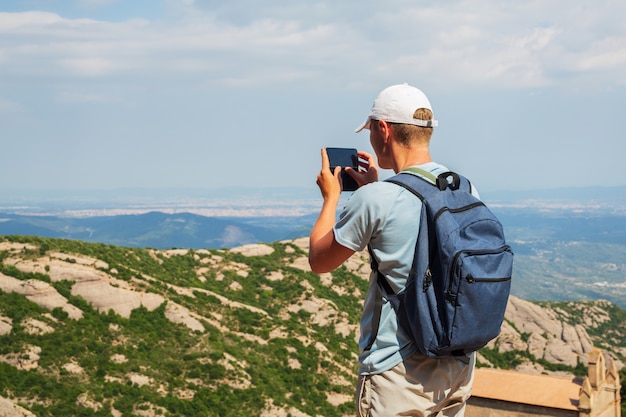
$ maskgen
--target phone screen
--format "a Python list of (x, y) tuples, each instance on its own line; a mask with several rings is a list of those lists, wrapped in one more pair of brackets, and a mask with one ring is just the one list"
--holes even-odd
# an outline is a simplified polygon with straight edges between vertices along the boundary
[[(326, 148), (327, 154), (329, 158), (331, 172), (334, 171), (335, 167), (340, 166), (344, 168), (349, 166), (355, 170), (358, 170), (358, 158), (357, 149), (353, 148)], [(353, 191), (357, 189), (358, 185), (354, 179), (342, 169), (341, 175), (342, 185), (342, 191)]]

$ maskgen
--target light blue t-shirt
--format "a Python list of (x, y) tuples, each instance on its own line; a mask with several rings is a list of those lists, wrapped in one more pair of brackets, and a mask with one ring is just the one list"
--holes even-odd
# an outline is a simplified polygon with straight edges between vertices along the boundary
[[(413, 259), (415, 247), (418, 236), (422, 203), (416, 196), (404, 188), (390, 182), (375, 182), (361, 187), (352, 194), (333, 229), (336, 241), (343, 246), (356, 251), (364, 250), (370, 243), (376, 257), (379, 261), (378, 267), (396, 293), (405, 287)], [(417, 350), (406, 334), (402, 329), (398, 329), (396, 315), (390, 303), (383, 299), (379, 328), (376, 339), (370, 350), (365, 351), (372, 332), (372, 318), (374, 314), (374, 300), (377, 295), (377, 274), (372, 272), (369, 281), (369, 289), (365, 299), (360, 325), (359, 354), (359, 374), (365, 375), (381, 373), (392, 368)], [(431, 162), (417, 167), (436, 175), (448, 171), (447, 167)]]

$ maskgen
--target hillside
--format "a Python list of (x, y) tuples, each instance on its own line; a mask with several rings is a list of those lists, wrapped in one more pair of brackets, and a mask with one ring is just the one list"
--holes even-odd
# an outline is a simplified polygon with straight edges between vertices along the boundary
[[(50, 416), (279, 416), (352, 416), (356, 364), (358, 320), (369, 271), (366, 253), (356, 253), (346, 266), (330, 274), (315, 275), (308, 269), (306, 239), (243, 246), (227, 250), (163, 250), (131, 248), (70, 240), (15, 236), (0, 238), (0, 414)], [(548, 373), (584, 373), (586, 355), (593, 345), (604, 349), (621, 365), (626, 357), (626, 312), (606, 301), (536, 304), (511, 296), (501, 335), (479, 353), (479, 365)]]
[[(604, 299), (626, 309), (626, 217), (623, 204), (617, 207), (609, 205), (605, 196), (603, 204), (566, 202), (495, 206), (494, 210), (504, 225), (507, 238), (515, 253), (515, 266), (512, 294), (523, 299), (539, 301), (578, 301)], [(155, 211), (142, 213), (101, 216), (53, 216), (40, 213), (29, 215), (0, 212), (0, 235), (29, 235), (77, 240), (130, 247), (164, 249), (178, 248), (199, 249), (223, 249), (261, 242), (273, 242), (308, 236), (317, 214), (287, 215), (290, 211), (282, 207), (284, 214), (279, 215), (275, 208), (263, 202), (254, 209), (264, 215), (239, 217), (211, 216), (180, 212), (169, 214)], [(245, 205), (239, 209), (245, 211)]]

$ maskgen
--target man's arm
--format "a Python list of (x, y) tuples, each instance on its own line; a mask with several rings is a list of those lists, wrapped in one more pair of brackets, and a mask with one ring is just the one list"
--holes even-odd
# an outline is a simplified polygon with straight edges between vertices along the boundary
[(338, 267), (354, 253), (354, 251), (338, 243), (335, 239), (333, 229), (335, 218), (336, 204), (332, 207), (327, 207), (326, 202), (313, 228), (310, 236), (309, 259), (309, 263), (313, 272), (318, 273), (330, 272)]
[(329, 160), (325, 149), (322, 149), (322, 168), (317, 177), (317, 182), (324, 200), (322, 208), (310, 234), (309, 263), (313, 272), (317, 273), (330, 272), (338, 267), (355, 252), (339, 244), (335, 239), (333, 229), (335, 222), (336, 212), (341, 192), (341, 186), (339, 175), (341, 171), (341, 167), (336, 167), (335, 172), (331, 172), (329, 168)]

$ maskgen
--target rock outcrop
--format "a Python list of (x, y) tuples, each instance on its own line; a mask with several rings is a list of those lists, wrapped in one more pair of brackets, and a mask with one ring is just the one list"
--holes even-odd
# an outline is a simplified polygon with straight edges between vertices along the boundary
[(588, 354), (593, 348), (593, 343), (587, 331), (580, 325), (573, 326), (559, 318), (554, 310), (511, 296), (506, 310), (505, 319), (500, 336), (489, 343), (488, 347), (495, 348), (502, 352), (515, 350), (520, 351), (527, 351), (535, 357), (553, 363), (557, 363), (575, 367), (579, 361), (584, 363)]
[[(24, 273), (38, 273), (48, 275), (52, 282), (72, 281), (71, 294), (80, 296), (101, 312), (112, 310), (123, 317), (129, 317), (133, 309), (143, 306), (152, 311), (167, 300), (161, 295), (142, 291), (134, 282), (117, 279), (112, 272), (105, 272), (108, 267), (107, 262), (86, 256), (53, 252), (37, 258), (23, 258), (19, 255), (25, 248), (24, 244), (3, 242), (2, 249), (14, 254), (6, 258), (3, 263), (11, 264)], [(571, 325), (562, 320), (554, 310), (511, 296), (500, 336), (487, 346), (503, 352), (512, 351), (527, 351), (537, 358), (574, 367), (580, 361), (584, 362), (587, 355), (593, 348), (593, 342), (582, 325)], [(0, 273), (0, 289), (25, 295), (28, 299), (48, 309), (61, 308), (72, 318), (82, 318), (82, 311), (72, 305), (50, 284), (36, 279), (20, 280)], [(339, 314), (334, 306), (325, 300), (313, 298), (293, 305), (291, 309), (305, 309), (314, 316), (314, 321), (324, 323), (330, 314)], [(165, 314), (171, 321), (185, 325), (192, 330), (203, 331), (203, 324), (184, 307), (169, 301)], [(366, 279), (370, 273), (366, 254), (356, 253), (346, 264), (347, 269)], [(273, 248), (263, 243), (230, 249), (245, 256), (267, 256), (274, 252)], [(245, 265), (232, 264), (220, 266), (223, 271), (230, 270), (243, 277), (247, 276), (248, 272)], [(290, 266), (310, 271), (306, 257), (297, 257)], [(350, 325), (343, 318), (337, 325), (337, 331), (344, 334), (357, 329)], [(202, 289), (179, 288), (169, 285), (177, 292), (192, 296), (194, 291), (210, 293)], [(293, 243), (304, 251), (308, 251), (308, 239), (295, 239)], [(186, 255), (188, 250), (161, 251), (166, 257)], [(0, 320), (0, 332), (7, 332), (11, 325), (7, 320)], [(604, 316), (600, 309), (593, 320), (602, 321)], [(321, 280), (330, 284), (330, 274), (322, 274)], [(228, 299), (217, 294), (210, 294), (219, 298), (222, 303), (229, 303)], [(272, 271), (272, 281), (281, 278)], [(237, 303), (232, 303), (234, 307), (247, 308)], [(250, 311), (258, 311), (253, 306)]]
[[(285, 323), (292, 317), (301, 317), (310, 326), (341, 337), (341, 345), (348, 338), (358, 337), (357, 311), (370, 273), (367, 252), (355, 253), (344, 265), (346, 270), (355, 274), (351, 286), (342, 285), (333, 274), (311, 275), (307, 257), (308, 238), (285, 242), (280, 251), (266, 244), (248, 245), (226, 251), (149, 250), (146, 258), (157, 266), (178, 259), (192, 265), (186, 272), (193, 284), (160, 275), (160, 279), (149, 276), (147, 272), (133, 269), (131, 277), (121, 274), (101, 259), (69, 253), (46, 251), (32, 245), (2, 241), (0, 245), (4, 273), (0, 272), (0, 291), (19, 294), (51, 312), (18, 320), (20, 329), (31, 335), (46, 335), (63, 326), (55, 308), (64, 311), (71, 320), (80, 320), (85, 312), (67, 299), (77, 295), (102, 314), (111, 311), (128, 319), (134, 310), (142, 307), (152, 312), (165, 304), (165, 318), (203, 339), (207, 328), (264, 346), (274, 339), (297, 339), (298, 345), (312, 348), (322, 356), (327, 369), (340, 370), (331, 379), (335, 387), (351, 387), (354, 382), (344, 375), (353, 375), (354, 370), (332, 358), (328, 344), (311, 336), (315, 330), (305, 336), (292, 334), (286, 326), (274, 324), (274, 317)], [(500, 335), (487, 346), (500, 352), (526, 352), (523, 358), (535, 357), (549, 363), (573, 367), (586, 362), (595, 340), (586, 332), (611, 318), (601, 304), (589, 304), (575, 320), (566, 309), (533, 303), (511, 296)], [(251, 377), (237, 359), (224, 354), (220, 358), (203, 358), (229, 372), (221, 379), (233, 389), (246, 389), (252, 384)], [(42, 349), (35, 343), (22, 345), (14, 352), (0, 356), (0, 360), (20, 370), (37, 370)], [(280, 298), (271, 298), (287, 288), (299, 288), (272, 311), (272, 304), (254, 303), (249, 296), (266, 297), (275, 302)], [(29, 412), (0, 397), (0, 416), (30, 416)], [(296, 348), (285, 341), (288, 368), (297, 370), (306, 365), (306, 358), (295, 359)], [(249, 320), (251, 329), (259, 321), (267, 325), (265, 333), (234, 325), (232, 310)], [(147, 374), (137, 372), (128, 375), (126, 383), (141, 386), (159, 385)], [(7, 312), (0, 311), (0, 336), (10, 334), (16, 324)], [(529, 359), (516, 369), (540, 373), (552, 373), (540, 364)], [(294, 409), (282, 409), (268, 401), (266, 415), (301, 415)], [(331, 391), (327, 402), (338, 406), (352, 400), (347, 394)], [(62, 366), (63, 372), (80, 376), (83, 370), (73, 361)], [(90, 396), (86, 394), (79, 399), (82, 406), (97, 409)], [(127, 356), (117, 353), (110, 357), (115, 364), (123, 364), (128, 360)], [(350, 313), (341, 305), (346, 296), (354, 298)], [(104, 379), (124, 383), (124, 375), (106, 375)], [(193, 389), (175, 391), (183, 398), (193, 397)], [(118, 325), (111, 323), (111, 334), (117, 334)], [(203, 381), (199, 380), (189, 386), (203, 386)], [(126, 343), (120, 334), (115, 343)], [(479, 357), (480, 362), (489, 365), (487, 358)], [(207, 349), (203, 341), (197, 349)], [(257, 289), (255, 279), (262, 275)], [(276, 259), (277, 251), (284, 259)], [(248, 264), (242, 257), (251, 258)]]

